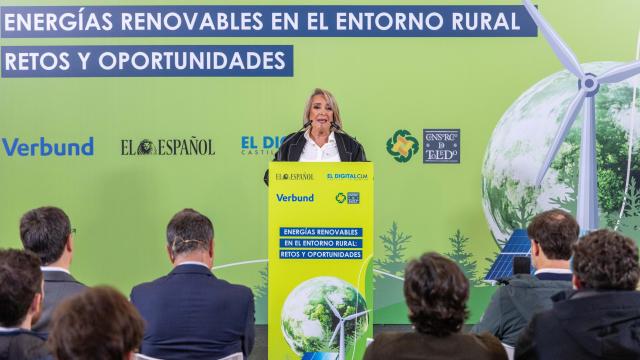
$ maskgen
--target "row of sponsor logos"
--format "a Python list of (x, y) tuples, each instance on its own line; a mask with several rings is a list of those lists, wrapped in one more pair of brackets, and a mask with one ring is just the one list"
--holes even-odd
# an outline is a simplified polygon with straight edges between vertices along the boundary
[[(285, 202), (290, 203), (312, 203), (316, 202), (317, 198), (315, 193), (305, 194), (299, 194), (293, 193), (289, 194), (277, 193), (276, 196), (276, 200), (281, 203)], [(348, 204), (355, 205), (360, 204), (360, 192), (339, 192), (334, 197), (335, 201), (339, 204)]]
[[(314, 174), (309, 172), (305, 172), (295, 173), (289, 172), (291, 173), (276, 173), (274, 178), (278, 181), (307, 181), (314, 180)], [(369, 175), (365, 173), (327, 173), (325, 175), (327, 180), (368, 180)]]
[[(186, 137), (151, 139), (120, 139), (119, 144), (120, 155), (125, 156), (212, 156), (216, 154), (213, 138), (209, 137), (190, 136)], [(96, 142), (93, 136), (89, 136), (86, 140), (74, 141), (65, 141), (53, 140), (42, 136), (35, 140), (27, 140), (17, 137), (11, 138), (5, 137), (1, 138), (2, 146), (2, 152), (9, 157), (66, 157), (81, 156), (90, 157), (95, 155)], [(423, 163), (460, 163), (460, 129), (423, 129)], [(386, 150), (393, 159), (400, 163), (408, 163), (420, 151), (420, 141), (407, 130), (401, 129), (395, 131), (386, 143)], [(285, 137), (276, 135), (254, 136), (240, 136), (241, 155), (246, 156), (264, 155), (273, 156), (282, 143)], [(326, 174), (328, 180), (341, 179), (366, 180), (366, 174)], [(308, 174), (278, 174), (275, 180), (312, 180), (312, 176)]]
[[(428, 164), (438, 163), (445, 164), (455, 164), (460, 163), (460, 129), (423, 129), (422, 134), (422, 147), (423, 163)], [(420, 146), (421, 142), (408, 130), (404, 129), (398, 129), (387, 139), (386, 146), (386, 150), (392, 157), (396, 161), (400, 163), (408, 163), (420, 150)], [(273, 156), (285, 138), (284, 136), (268, 135), (262, 136), (241, 136), (241, 154), (245, 156), (258, 155), (268, 155)]]
[[(185, 138), (172, 138), (152, 140), (148, 139), (137, 140), (127, 139), (120, 140), (120, 156), (147, 156), (151, 155), (162, 156), (211, 156), (216, 155), (212, 138), (199, 138), (195, 136)], [(90, 157), (95, 155), (95, 139), (90, 135), (86, 141), (69, 142), (52, 141), (42, 136), (38, 140), (29, 142), (18, 137), (12, 138), (1, 138), (2, 152), (9, 157)]]

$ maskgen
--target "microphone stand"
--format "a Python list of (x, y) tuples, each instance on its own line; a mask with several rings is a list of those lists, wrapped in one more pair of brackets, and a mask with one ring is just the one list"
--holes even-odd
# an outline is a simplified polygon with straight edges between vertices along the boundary
[(276, 161), (282, 161), (282, 152), (280, 151), (286, 143), (287, 143), (297, 134), (311, 125), (311, 120), (307, 120), (299, 130), (294, 133), (281, 144), (277, 153)]
[[(362, 147), (362, 145), (353, 137), (345, 131), (343, 130), (341, 126), (334, 121), (333, 121), (330, 126), (332, 128), (336, 131), (348, 136), (359, 145)], [(367, 157), (363, 155), (365, 163), (367, 161), (366, 158)]]

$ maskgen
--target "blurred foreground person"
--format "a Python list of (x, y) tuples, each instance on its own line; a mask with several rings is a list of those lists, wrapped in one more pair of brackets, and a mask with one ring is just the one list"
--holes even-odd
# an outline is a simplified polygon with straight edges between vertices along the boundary
[(39, 260), (37, 256), (27, 251), (11, 250), (0, 250), (0, 360), (42, 359), (48, 355), (45, 345), (44, 339), (31, 330), (32, 323), (36, 322), (41, 311), (43, 279)]
[(142, 339), (144, 328), (143, 320), (133, 305), (121, 294), (115, 289), (108, 287), (98, 287), (88, 290), (65, 301), (56, 309), (53, 315), (48, 343), (54, 358), (58, 360), (135, 360), (135, 352), (139, 347)]
[(478, 335), (460, 333), (468, 313), (466, 305), (469, 294), (469, 283), (460, 269), (454, 262), (436, 253), (431, 252), (424, 255), (408, 264), (405, 272), (404, 291), (405, 299), (409, 309), (409, 317), (415, 329), (412, 333), (384, 333), (377, 335), (366, 351), (364, 360), (415, 359), (507, 360), (507, 355), (499, 340), (488, 333)]

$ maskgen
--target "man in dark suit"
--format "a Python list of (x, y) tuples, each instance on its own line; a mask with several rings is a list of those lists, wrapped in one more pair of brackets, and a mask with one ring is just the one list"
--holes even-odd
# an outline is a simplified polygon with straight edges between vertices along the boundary
[(192, 209), (183, 209), (172, 218), (167, 227), (167, 252), (174, 269), (167, 275), (148, 283), (144, 283), (133, 288), (130, 298), (147, 323), (140, 353), (148, 356), (165, 359), (218, 359), (232, 354), (241, 353), (246, 358), (252, 350), (254, 342), (254, 298), (250, 289), (244, 286), (231, 284), (223, 280), (218, 279), (210, 272), (213, 262), (214, 247), (212, 222), (205, 216)]
[(33, 327), (34, 331), (46, 335), (49, 330), (50, 319), (55, 308), (64, 300), (84, 290), (86, 286), (76, 280), (69, 271), (73, 256), (73, 237), (71, 225), (68, 216), (61, 209), (54, 207), (43, 207), (27, 211), (20, 220), (20, 235), (24, 248), (33, 252), (39, 256), (42, 265), (41, 269), (44, 277), (44, 299), (42, 315), (39, 320)]

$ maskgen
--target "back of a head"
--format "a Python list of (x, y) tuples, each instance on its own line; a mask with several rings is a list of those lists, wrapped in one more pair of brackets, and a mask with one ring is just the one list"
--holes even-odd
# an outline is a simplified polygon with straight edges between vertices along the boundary
[(52, 327), (48, 338), (49, 347), (55, 359), (60, 360), (99, 360), (124, 359), (126, 355), (137, 350), (140, 345), (144, 331), (144, 324), (141, 317), (133, 305), (121, 294), (115, 289), (108, 287), (96, 287), (87, 290), (65, 301), (55, 310), (52, 320)]
[(20, 235), (24, 248), (33, 252), (39, 256), (43, 266), (48, 265), (58, 260), (62, 255), (71, 231), (71, 225), (68, 217), (61, 209), (54, 207), (40, 207), (42, 208), (33, 209), (24, 214), (20, 221)]
[(194, 251), (208, 251), (212, 245), (212, 241), (214, 236), (214, 232), (212, 222), (204, 215), (192, 209), (184, 209), (173, 216), (167, 227), (167, 242), (174, 255), (177, 255)]
[(638, 257), (638, 248), (633, 240), (615, 231), (603, 229), (592, 232), (581, 238), (579, 242), (574, 245), (573, 266), (573, 272), (580, 282), (580, 288), (600, 290), (635, 290), (640, 279), (640, 269)]
[(574, 217), (568, 212), (558, 209), (543, 212), (535, 216), (527, 228), (528, 237), (539, 244), (546, 257), (551, 260), (569, 260), (571, 256), (571, 247), (577, 240), (579, 236), (579, 226)]
[(419, 259), (410, 262), (405, 271), (404, 292), (406, 301), (410, 312), (408, 316), (418, 332), (442, 337), (460, 331), (468, 314), (466, 304), (469, 294), (469, 283), (458, 265), (449, 259), (434, 252), (430, 252), (422, 255)]
[(42, 273), (40, 269), (40, 262), (37, 256), (29, 251), (11, 250), (0, 250), (0, 326), (5, 327), (15, 327), (21, 324), (27, 315), (33, 300), (36, 294), (41, 292), (42, 280)]

